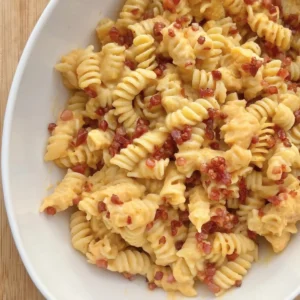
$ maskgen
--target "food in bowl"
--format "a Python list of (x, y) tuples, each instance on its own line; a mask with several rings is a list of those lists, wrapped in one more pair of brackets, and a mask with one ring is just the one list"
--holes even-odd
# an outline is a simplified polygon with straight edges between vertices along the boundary
[(299, 178), (300, 159), (299, 152), (300, 92), (296, 82), (300, 79), (300, 61), (294, 58), (299, 42), (288, 27), (283, 27), (279, 8), (265, 1), (226, 1), (147, 0), (127, 0), (117, 20), (102, 19), (96, 29), (101, 48), (98, 52), (93, 45), (80, 49), (76, 49), (63, 56), (55, 68), (61, 73), (64, 86), (73, 93), (65, 109), (60, 113), (56, 122), (48, 125), (50, 134), (45, 159), (68, 171), (53, 193), (44, 199), (41, 210), (52, 216), (73, 206), (76, 210), (71, 216), (70, 227), (73, 247), (87, 257), (88, 262), (111, 271), (121, 273), (130, 280), (134, 275), (146, 276), (150, 290), (160, 286), (167, 291), (178, 291), (187, 296), (196, 296), (195, 281), (201, 282), (218, 296), (232, 287), (240, 287), (243, 278), (258, 258), (257, 236), (262, 236), (270, 243), (276, 253), (283, 251), (293, 234), (297, 232), (295, 224), (300, 219)]

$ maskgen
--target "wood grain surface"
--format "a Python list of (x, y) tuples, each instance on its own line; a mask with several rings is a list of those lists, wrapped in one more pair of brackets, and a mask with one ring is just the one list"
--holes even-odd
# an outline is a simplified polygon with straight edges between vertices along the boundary
[[(12, 79), (20, 57), (28, 38), (40, 15), (50, 0), (0, 0), (0, 96), (1, 132), (2, 134), (3, 119), (8, 95)], [(1, 232), (0, 239), (0, 300), (39, 300), (44, 299), (33, 284), (24, 267), (14, 244), (9, 227), (3, 202), (2, 187), (1, 185), (0, 214), (0, 228)]]
[[(1, 132), (2, 134), (3, 121), (7, 99), (10, 87), (18, 62), (28, 38), (39, 17), (49, 1), (50, 0), (0, 0), (0, 95)], [(1, 232), (0, 239), (0, 300), (39, 300), (43, 299), (42, 295), (39, 293), (29, 277), (22, 263), (13, 241), (7, 219), (3, 201), (2, 184), (1, 184), (0, 205), (0, 228)]]

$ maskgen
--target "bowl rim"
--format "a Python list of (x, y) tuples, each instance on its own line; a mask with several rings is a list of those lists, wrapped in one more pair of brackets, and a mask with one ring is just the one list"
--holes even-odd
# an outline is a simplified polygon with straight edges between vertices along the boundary
[(11, 86), (6, 107), (3, 126), (2, 143), (1, 170), (3, 190), (4, 202), (8, 219), (8, 221), (15, 244), (26, 270), (36, 287), (46, 299), (51, 300), (55, 299), (48, 289), (43, 283), (37, 274), (29, 258), (21, 238), (19, 225), (17, 223), (17, 218), (13, 207), (13, 203), (11, 200), (9, 178), (9, 152), (11, 131), (11, 127), (13, 118), (13, 114), (20, 85), (27, 63), (29, 57), (35, 45), (35, 42), (44, 26), (50, 17), (52, 12), (55, 8), (59, 0), (50, 0), (38, 20), (32, 32), (29, 37), (22, 54), (15, 73)]
[[(16, 216), (11, 199), (9, 188), (9, 163), (8, 159), (9, 155), (9, 149), (11, 130), (14, 108), (16, 104), (17, 95), (24, 71), (27, 65), (27, 61), (31, 53), (40, 32), (50, 17), (52, 12), (55, 8), (59, 1), (60, 0), (49, 0), (49, 2), (44, 9), (26, 43), (15, 73), (11, 86), (6, 107), (3, 125), (2, 141), (1, 170), (3, 190), (3, 198), (7, 216), (11, 231), (16, 247), (28, 274), (37, 288), (46, 299), (51, 300), (55, 300), (53, 295), (43, 283), (37, 274), (36, 271), (28, 257), (27, 252), (22, 241)], [(300, 294), (300, 282), (299, 286), (284, 299), (288, 300), (292, 300)]]

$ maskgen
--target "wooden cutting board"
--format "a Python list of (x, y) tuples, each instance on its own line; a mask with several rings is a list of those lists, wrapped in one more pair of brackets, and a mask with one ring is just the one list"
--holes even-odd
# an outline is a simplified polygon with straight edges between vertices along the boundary
[[(12, 79), (20, 57), (27, 40), (40, 15), (50, 0), (0, 0), (0, 98), (1, 133), (2, 131), (3, 121), (7, 99)], [(38, 291), (27, 274), (15, 247), (7, 220), (5, 209), (3, 203), (3, 196), (1, 191), (0, 198), (0, 228), (1, 232), (0, 239), (0, 300), (39, 300), (44, 299)], [(2, 183), (1, 188), (2, 192)]]
[[(0, 0), (0, 93), (1, 134), (2, 132), (3, 120), (8, 94), (13, 76), (20, 57), (27, 40), (41, 13), (50, 0)], [(0, 300), (39, 300), (44, 299), (38, 291), (27, 274), (15, 247), (7, 220), (5, 209), (3, 203), (2, 187), (1, 185), (0, 214), (0, 285)]]

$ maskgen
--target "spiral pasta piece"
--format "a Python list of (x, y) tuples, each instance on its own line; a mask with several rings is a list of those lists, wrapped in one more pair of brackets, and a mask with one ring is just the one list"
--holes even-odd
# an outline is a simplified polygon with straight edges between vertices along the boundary
[(273, 118), (273, 117), (278, 106), (278, 103), (269, 98), (263, 98), (263, 99), (256, 102), (247, 107), (247, 111), (257, 118), (259, 121), (263, 118)]
[(178, 172), (178, 171), (175, 165), (171, 164), (167, 170), (165, 179), (164, 184), (160, 192), (160, 196), (165, 198), (172, 206), (177, 207), (184, 203), (185, 203), (186, 200), (184, 195), (185, 191), (186, 188), (184, 183), (185, 181), (185, 176)]
[(85, 110), (86, 104), (88, 100), (86, 93), (79, 91), (80, 92), (75, 92), (71, 98), (69, 98), (67, 106), (67, 109), (76, 113), (78, 113), (83, 114)]
[(93, 230), (93, 235), (97, 238), (101, 240), (102, 239), (110, 232), (104, 223), (101, 217), (92, 217), (90, 221), (90, 225), (92, 232)]
[(246, 253), (248, 254), (243, 254), (238, 257), (235, 261), (231, 261), (227, 263), (219, 269), (213, 277), (213, 282), (217, 285), (223, 290), (226, 290), (230, 288), (235, 285), (236, 281), (242, 280), (243, 278), (251, 267), (251, 265), (254, 260), (254, 255), (250, 253)]
[(44, 157), (45, 161), (52, 161), (61, 157), (66, 156), (69, 145), (75, 135), (82, 126), (83, 122), (82, 115), (75, 113), (72, 119), (67, 121), (64, 121), (60, 118), (57, 123), (57, 125), (48, 140), (47, 150)]
[(78, 211), (74, 213), (73, 213), (70, 220), (70, 226), (72, 242), (73, 247), (80, 252), (85, 255), (87, 253), (89, 244), (93, 239), (93, 234), (89, 223), (86, 219), (86, 215), (84, 212)]
[(150, 258), (147, 254), (134, 250), (127, 250), (119, 252), (116, 258), (112, 260), (108, 260), (108, 270), (115, 272), (123, 273), (125, 272), (134, 275), (138, 274), (141, 275), (147, 275), (148, 271), (152, 264)]
[[(110, 222), (112, 222), (113, 226), (121, 228), (127, 226), (130, 230), (134, 230), (138, 228), (142, 227), (148, 224), (154, 220), (155, 214), (158, 207), (158, 199), (154, 196), (149, 195), (143, 199), (133, 199), (120, 206), (112, 205), (107, 206), (110, 213)], [(127, 222), (129, 218), (130, 222)]]
[(246, 202), (245, 204), (240, 204), (239, 208), (237, 212), (238, 217), (241, 222), (247, 221), (249, 213), (251, 213), (254, 209), (258, 210), (264, 206), (265, 204), (265, 200), (258, 197), (247, 197)]
[[(149, 241), (154, 252), (156, 257), (156, 264), (163, 266), (169, 265), (177, 260), (175, 244), (174, 239), (166, 228), (165, 224), (160, 220), (156, 220), (154, 223), (153, 227), (147, 232), (147, 240)], [(166, 238), (165, 239), (165, 243), (161, 243), (159, 242), (162, 237)]]
[(75, 149), (69, 149), (64, 157), (59, 158), (54, 161), (57, 166), (61, 168), (71, 168), (78, 165), (82, 164), (86, 164), (92, 168), (96, 169), (97, 164), (101, 161), (102, 157), (102, 152), (99, 150), (95, 151), (91, 151), (87, 144), (86, 144), (73, 148)]
[(153, 70), (157, 67), (156, 56), (155, 51), (156, 53), (156, 49), (154, 43), (155, 42), (154, 38), (150, 35), (139, 35), (134, 39), (133, 43), (135, 47), (134, 50), (135, 55), (135, 59), (138, 64), (138, 68)]
[[(176, 29), (172, 24), (162, 30), (163, 40), (162, 44), (172, 58), (174, 64), (180, 67), (188, 69), (192, 69), (195, 64), (195, 55), (193, 50), (187, 38), (185, 38), (183, 30)], [(173, 34), (169, 35), (171, 31)]]
[(252, 157), (251, 162), (257, 166), (257, 167), (262, 168), (265, 161), (266, 161), (268, 153), (270, 152), (269, 142), (270, 138), (274, 136), (275, 133), (274, 128), (274, 124), (272, 123), (266, 122), (266, 118), (261, 119), (261, 128), (257, 136), (258, 138), (258, 142), (252, 145), (251, 144), (250, 150), (252, 154)]
[(219, 105), (217, 101), (213, 98), (209, 98), (207, 99), (199, 99), (194, 102), (190, 102), (184, 107), (168, 115), (166, 119), (166, 125), (167, 129), (171, 130), (175, 128), (181, 128), (185, 125), (191, 125), (193, 126), (202, 121), (208, 118), (208, 109), (211, 108), (218, 109)]
[[(119, 18), (116, 23), (117, 26), (123, 27), (125, 28), (136, 23), (142, 16), (150, 2), (150, 0), (126, 0), (126, 1), (120, 13)], [(137, 12), (133, 14), (132, 11), (133, 11)]]
[(90, 87), (96, 88), (94, 87), (100, 86), (101, 82), (100, 63), (100, 59), (99, 54), (93, 52), (94, 48), (94, 46), (89, 46), (79, 55), (78, 60), (78, 66), (76, 71), (78, 76), (78, 84), (81, 89), (84, 89)]
[(145, 134), (139, 138), (134, 140), (133, 143), (126, 148), (121, 150), (120, 154), (116, 155), (115, 157), (111, 159), (111, 163), (129, 171), (132, 171), (137, 163), (142, 159), (146, 158), (149, 153), (153, 153), (155, 146), (160, 147), (165, 141), (167, 137), (167, 133), (155, 130)]
[(190, 194), (190, 202), (188, 206), (189, 208), (189, 219), (199, 232), (201, 232), (202, 225), (209, 221), (210, 219), (210, 205), (209, 200), (203, 188), (201, 187), (195, 187)]
[(55, 69), (61, 73), (63, 80), (63, 82), (66, 88), (72, 90), (77, 89), (79, 88), (78, 81), (77, 73), (76, 72), (78, 65), (79, 58), (82, 53), (83, 50), (79, 49), (72, 51), (66, 55), (61, 58), (61, 62), (55, 65)]
[(220, 233), (216, 233), (213, 240), (212, 247), (212, 251), (215, 253), (221, 253), (223, 257), (233, 254), (234, 252), (240, 255), (241, 254), (245, 254), (248, 252), (254, 251), (257, 246), (256, 245), (252, 240), (245, 236), (241, 234), (232, 234)]
[(287, 131), (292, 128), (295, 122), (295, 117), (293, 111), (287, 106), (282, 103), (280, 104), (279, 104), (273, 117), (273, 123), (277, 125), (283, 129)]
[(161, 180), (165, 177), (165, 173), (170, 161), (169, 159), (162, 159), (158, 161), (154, 161), (155, 165), (154, 167), (148, 167), (147, 164), (147, 159), (145, 159), (140, 161), (140, 162), (132, 171), (127, 173), (127, 176), (137, 178), (154, 179)]
[(290, 29), (286, 28), (281, 25), (269, 20), (265, 14), (261, 13), (254, 13), (252, 7), (248, 5), (247, 9), (248, 13), (248, 23), (252, 30), (257, 33), (259, 37), (263, 37), (269, 42), (275, 45), (285, 51), (289, 49), (291, 45), (291, 38), (292, 34)]
[(122, 75), (125, 59), (125, 46), (119, 46), (118, 44), (114, 43), (108, 43), (102, 47), (102, 54), (103, 56), (101, 64), (101, 72), (103, 79), (102, 81), (106, 84), (109, 84), (109, 82), (115, 81)]
[(115, 100), (113, 101), (113, 105), (115, 108), (115, 115), (118, 116), (118, 122), (123, 123), (126, 128), (133, 127), (139, 117), (137, 113), (133, 109), (133, 101), (136, 96), (151, 82), (149, 81), (156, 79), (156, 75), (153, 71), (149, 70), (138, 69), (135, 71), (133, 71), (119, 83), (114, 93)]
[(288, 68), (291, 78), (291, 80), (296, 81), (298, 81), (300, 78), (300, 56), (297, 56), (296, 60), (291, 62), (290, 66), (288, 66)]
[(109, 34), (110, 30), (115, 26), (115, 23), (112, 19), (108, 18), (103, 18), (98, 24), (96, 30), (97, 36), (100, 43), (100, 44), (104, 45), (108, 43), (110, 41)]
[(54, 208), (56, 212), (64, 211), (71, 206), (73, 206), (73, 200), (77, 198), (82, 192), (82, 188), (85, 183), (87, 178), (83, 175), (69, 170), (63, 179), (55, 189), (53, 193), (49, 196), (44, 199), (40, 209), (41, 212), (50, 207)]
[(295, 126), (288, 132), (288, 136), (290, 140), (295, 146), (299, 147), (300, 143), (300, 124), (299, 124)]

